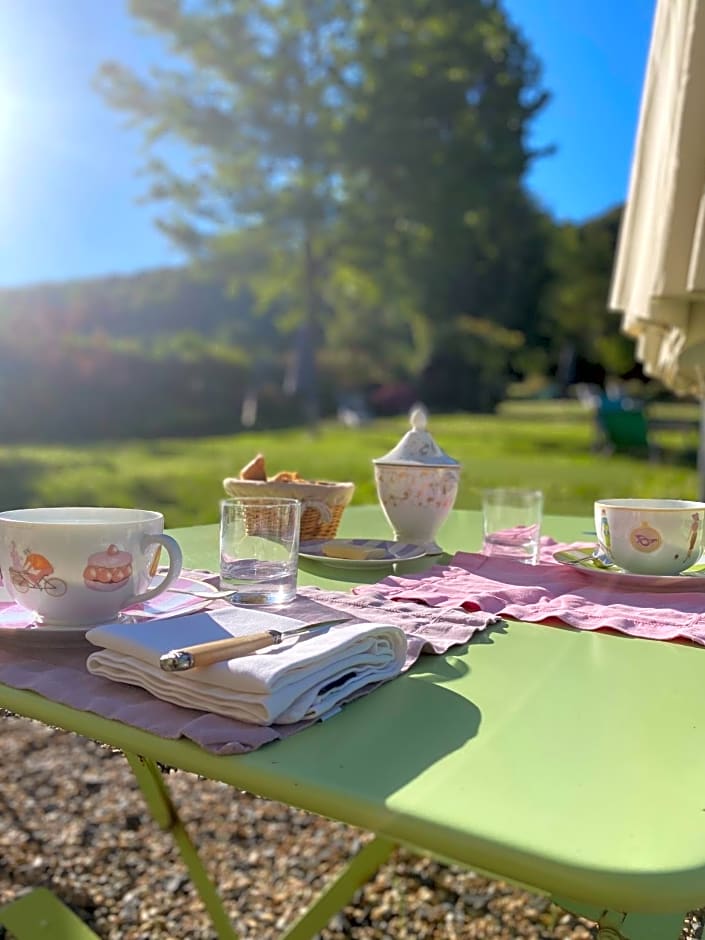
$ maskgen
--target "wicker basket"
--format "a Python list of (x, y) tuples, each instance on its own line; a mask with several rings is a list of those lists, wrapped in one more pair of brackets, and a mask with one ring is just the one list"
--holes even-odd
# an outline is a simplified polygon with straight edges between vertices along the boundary
[(223, 480), (223, 486), (226, 494), (231, 497), (278, 497), (298, 499), (302, 504), (300, 531), (300, 541), (315, 539), (335, 537), (344, 510), (353, 496), (355, 485), (351, 482), (338, 482), (318, 481), (314, 482), (284, 481), (256, 481), (230, 477)]

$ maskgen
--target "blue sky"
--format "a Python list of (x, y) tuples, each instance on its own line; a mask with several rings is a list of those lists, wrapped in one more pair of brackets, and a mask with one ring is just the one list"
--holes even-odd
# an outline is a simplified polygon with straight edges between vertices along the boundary
[[(180, 258), (153, 225), (154, 208), (136, 202), (146, 185), (136, 174), (141, 163), (140, 134), (124, 127), (124, 118), (108, 109), (90, 86), (99, 63), (111, 58), (139, 67), (158, 62), (164, 53), (159, 41), (141, 34), (122, 0), (0, 0), (0, 287), (119, 273), (179, 262)], [(544, 84), (552, 93), (552, 101), (535, 123), (531, 143), (535, 146), (555, 145), (556, 154), (537, 163), (527, 181), (541, 203), (559, 220), (582, 221), (620, 202), (625, 198), (655, 0), (504, 0), (505, 8), (544, 65)]]

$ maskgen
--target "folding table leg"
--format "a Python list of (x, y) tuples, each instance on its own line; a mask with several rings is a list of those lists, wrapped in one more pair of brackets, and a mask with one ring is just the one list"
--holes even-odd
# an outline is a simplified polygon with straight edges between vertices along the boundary
[(279, 940), (312, 940), (345, 905), (352, 897), (357, 889), (366, 883), (391, 854), (397, 844), (381, 837), (375, 837), (372, 841), (366, 844), (350, 861), (341, 873), (335, 879), (319, 896), (313, 904), (299, 920), (281, 936)]
[(178, 847), (192, 880), (210, 917), (219, 940), (238, 940), (238, 935), (234, 930), (230, 920), (223, 907), (221, 899), (206, 870), (172, 800), (159, 768), (154, 761), (126, 751), (125, 755), (141, 789), (153, 818), (162, 829), (170, 833)]
[(0, 908), (0, 925), (4, 926), (18, 940), (92, 940), (98, 940), (98, 936), (51, 892), (47, 888), (39, 887)]

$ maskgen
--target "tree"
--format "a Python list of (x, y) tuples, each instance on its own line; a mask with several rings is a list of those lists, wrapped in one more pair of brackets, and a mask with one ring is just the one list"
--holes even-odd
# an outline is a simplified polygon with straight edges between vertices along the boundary
[[(345, 206), (357, 230), (366, 229), (368, 256), (357, 263), (368, 268), (394, 257), (412, 298), (406, 304), (420, 312), (430, 327), (425, 376), (471, 367), (491, 348), (496, 352), (501, 377), (506, 378), (512, 355), (499, 338), (508, 335), (500, 330), (466, 329), (470, 320), (522, 331), (529, 342), (535, 329), (535, 310), (545, 279), (546, 221), (523, 189), (523, 175), (537, 154), (527, 147), (528, 126), (548, 98), (540, 84), (540, 66), (498, 3), (481, 0), (391, 0), (366, 6), (357, 30), (363, 78), (352, 95), (353, 117), (347, 132), (347, 151), (351, 160), (352, 199)], [(472, 395), (472, 382), (463, 400), (464, 407), (486, 406), (503, 386), (495, 381), (492, 395)], [(451, 396), (445, 403), (460, 405), (460, 400)]]
[[(303, 330), (301, 348), (313, 343), (320, 327), (321, 293), (327, 259), (327, 234), (335, 223), (339, 199), (341, 117), (347, 94), (345, 72), (350, 64), (347, 25), (354, 16), (354, 3), (347, 0), (287, 0), (286, 4), (259, 0), (211, 0), (192, 10), (172, 0), (132, 0), (131, 11), (152, 29), (169, 37), (173, 54), (186, 61), (186, 68), (163, 69), (146, 80), (114, 62), (104, 65), (97, 80), (110, 105), (124, 111), (145, 128), (152, 145), (170, 135), (187, 143), (194, 153), (194, 172), (188, 177), (174, 171), (163, 158), (153, 158), (147, 167), (153, 181), (147, 197), (168, 204), (171, 213), (159, 222), (164, 233), (192, 255), (250, 284), (263, 314), (274, 306), (285, 310), (284, 328)], [(311, 380), (312, 358), (308, 363), (309, 417), (315, 418), (315, 385)]]
[(622, 211), (618, 206), (581, 225), (567, 223), (553, 228), (548, 263), (550, 282), (542, 304), (540, 326), (546, 338), (550, 366), (557, 369), (562, 357), (569, 355), (579, 366), (577, 379), (597, 378), (605, 374), (622, 375), (634, 368), (633, 341), (621, 334), (619, 319), (607, 310), (608, 296), (614, 256)]
[[(196, 6), (173, 0), (131, 0), (131, 10), (146, 26), (167, 38), (176, 64), (144, 78), (113, 62), (103, 66), (97, 82), (109, 104), (125, 112), (143, 129), (156, 154), (146, 167), (152, 181), (148, 196), (169, 208), (159, 224), (165, 233), (197, 260), (251, 290), (257, 311), (276, 316), (283, 343), (271, 355), (283, 357), (295, 333), (299, 363), (289, 374), (306, 382), (309, 419), (316, 416), (315, 345), (350, 333), (349, 285), (371, 285), (364, 317), (360, 317), (371, 374), (379, 370), (389, 352), (373, 331), (385, 321), (384, 340), (399, 346), (393, 359), (418, 370), (433, 357), (435, 321), (470, 316), (521, 329), (533, 311), (535, 271), (526, 261), (538, 243), (531, 238), (536, 212), (522, 189), (522, 177), (533, 155), (525, 144), (528, 123), (544, 103), (536, 61), (495, 0), (245, 0), (204, 0)], [(192, 172), (176, 171), (158, 147), (169, 136), (185, 143), (193, 155)]]

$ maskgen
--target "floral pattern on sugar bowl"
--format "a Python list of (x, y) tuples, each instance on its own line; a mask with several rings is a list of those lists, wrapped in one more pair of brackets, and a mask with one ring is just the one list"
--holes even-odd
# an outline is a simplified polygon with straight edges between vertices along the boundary
[(410, 419), (411, 429), (388, 454), (373, 461), (378, 499), (396, 540), (422, 544), (427, 554), (440, 554), (443, 550), (435, 540), (436, 535), (455, 503), (460, 477), (460, 464), (447, 455), (436, 443), (426, 428), (427, 412), (418, 406), (412, 411)]

